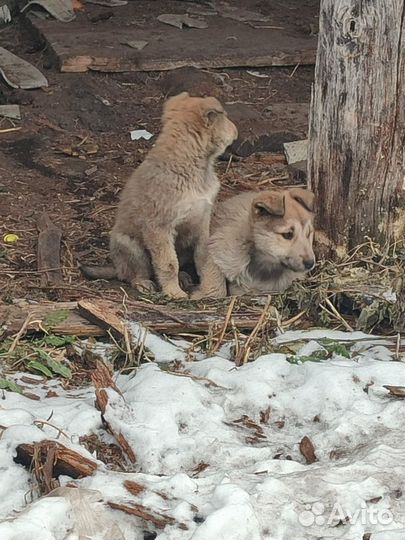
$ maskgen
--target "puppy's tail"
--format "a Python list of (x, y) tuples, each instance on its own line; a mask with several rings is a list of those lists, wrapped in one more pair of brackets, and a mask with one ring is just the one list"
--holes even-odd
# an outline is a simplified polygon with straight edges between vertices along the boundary
[(110, 266), (98, 267), (92, 266), (80, 265), (80, 269), (85, 276), (90, 279), (107, 279), (105, 280), (113, 279), (117, 277), (117, 272), (114, 266)]

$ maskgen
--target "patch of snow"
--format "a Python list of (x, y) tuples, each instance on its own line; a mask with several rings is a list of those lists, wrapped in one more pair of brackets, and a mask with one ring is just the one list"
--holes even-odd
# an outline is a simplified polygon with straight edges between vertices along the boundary
[[(276, 339), (279, 344), (302, 342), (297, 356), (308, 356), (322, 346), (317, 341), (326, 338), (349, 343), (353, 358), (334, 355), (328, 361), (292, 363), (281, 353), (267, 354), (237, 369), (230, 360), (230, 348), (225, 347), (218, 356), (188, 363), (183, 344), (151, 340), (161, 359), (174, 355), (173, 347), (183, 353), (184, 372), (178, 374), (162, 370), (154, 363), (141, 366), (134, 375), (117, 374), (116, 382), (123, 395), (108, 391), (110, 401), (105, 416), (122, 434), (134, 450), (138, 463), (127, 472), (112, 471), (101, 464), (93, 476), (74, 481), (79, 488), (99, 492), (104, 502), (88, 501), (88, 510), (105, 517), (104, 533), (110, 525), (126, 540), (143, 540), (144, 529), (156, 530), (158, 540), (307, 540), (317, 538), (358, 540), (371, 533), (371, 540), (403, 540), (405, 533), (405, 513), (403, 480), (405, 476), (404, 401), (390, 396), (384, 385), (405, 386), (405, 364), (394, 360), (395, 340), (370, 336), (359, 332), (349, 333), (317, 330), (308, 332), (287, 332)], [(5, 427), (0, 440), (0, 475), (1, 540), (73, 540), (78, 519), (69, 494), (42, 498), (27, 505), (26, 496), (32, 491), (31, 474), (12, 460), (18, 443), (58, 437), (54, 427), (33, 422), (47, 419), (66, 433), (59, 439), (87, 456), (87, 452), (75, 442), (81, 434), (103, 433), (100, 414), (94, 407), (94, 389), (90, 387), (71, 392), (58, 388), (58, 396), (34, 401), (5, 390), (0, 409), (0, 425)], [(108, 502), (141, 504), (152, 512), (173, 517), (177, 521), (160, 529), (108, 506)], [(300, 450), (300, 441), (307, 436), (313, 444), (317, 461), (308, 465)], [(144, 487), (136, 497), (130, 494), (123, 484), (128, 479)], [(67, 477), (60, 477), (62, 487), (72, 480)], [(100, 530), (92, 539), (103, 538)]]
[(184, 345), (178, 341), (176, 345), (164, 339), (158, 335), (153, 333), (138, 323), (132, 322), (130, 325), (130, 329), (131, 333), (134, 338), (136, 343), (141, 344), (154, 355), (154, 360), (158, 363), (168, 363), (176, 361), (182, 361), (186, 359), (187, 355)]

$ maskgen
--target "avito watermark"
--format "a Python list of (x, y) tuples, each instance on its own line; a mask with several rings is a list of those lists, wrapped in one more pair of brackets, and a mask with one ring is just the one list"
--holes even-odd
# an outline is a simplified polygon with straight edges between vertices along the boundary
[(369, 506), (364, 502), (360, 503), (360, 508), (351, 513), (339, 503), (335, 503), (329, 512), (323, 503), (317, 501), (311, 505), (307, 505), (306, 510), (300, 513), (298, 518), (301, 525), (308, 527), (315, 525), (319, 526), (334, 525), (339, 522), (354, 524), (359, 522), (364, 525), (370, 524), (373, 525), (390, 525), (394, 520), (392, 512), (386, 508), (380, 508), (373, 506)]

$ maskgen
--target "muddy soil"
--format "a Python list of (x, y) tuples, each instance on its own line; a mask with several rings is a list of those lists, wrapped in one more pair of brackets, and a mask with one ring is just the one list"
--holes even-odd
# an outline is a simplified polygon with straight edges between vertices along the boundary
[[(43, 71), (49, 82), (49, 88), (27, 91), (13, 90), (0, 80), (0, 103), (19, 104), (22, 112), (22, 122), (0, 119), (0, 300), (9, 302), (17, 298), (73, 299), (92, 294), (107, 295), (119, 289), (119, 284), (102, 282), (92, 283), (84, 279), (78, 268), (79, 262), (102, 263), (108, 257), (108, 233), (113, 222), (119, 192), (129, 174), (143, 159), (154, 141), (131, 141), (130, 130), (144, 128), (154, 134), (158, 134), (162, 104), (167, 97), (186, 90), (195, 95), (214, 95), (225, 104), (231, 117), (238, 125), (241, 136), (232, 150), (237, 156), (219, 162), (218, 169), (226, 192), (267, 187), (273, 178), (285, 179), (285, 164), (270, 157), (282, 152), (282, 142), (305, 138), (307, 134), (307, 119), (313, 71), (311, 67), (253, 69), (202, 70), (187, 68), (164, 72), (110, 74), (91, 72), (76, 74), (61, 73), (50, 66), (42, 45), (27, 34), (21, 21), (17, 21), (0, 29), (2, 44)], [(62, 259), (65, 283), (59, 288), (41, 288), (36, 266), (37, 232), (36, 221), (44, 210), (63, 231)], [(3, 239), (6, 233), (16, 233), (20, 239), (14, 244), (6, 244)], [(288, 16), (295, 16), (298, 28), (303, 19), (300, 13), (289, 11)], [(9, 132), (1, 131), (12, 127), (20, 128)]]

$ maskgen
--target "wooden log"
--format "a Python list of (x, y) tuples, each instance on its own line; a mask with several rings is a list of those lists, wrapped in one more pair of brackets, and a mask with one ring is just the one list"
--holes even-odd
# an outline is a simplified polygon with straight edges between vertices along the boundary
[(37, 261), (38, 271), (41, 272), (41, 285), (42, 287), (60, 284), (63, 282), (63, 276), (61, 268), (60, 254), (62, 231), (54, 225), (47, 214), (43, 212), (37, 221), (37, 225), (39, 232), (37, 254)]
[(404, 24), (405, 0), (339, 0), (322, 0), (320, 10), (320, 26), (313, 96), (311, 105), (309, 139), (309, 185), (315, 192), (319, 201), (318, 210), (319, 223), (327, 235), (342, 252), (364, 242), (367, 236), (383, 245), (403, 238), (405, 218), (404, 174), (405, 102), (405, 31)]
[[(46, 440), (36, 443), (24, 443), (17, 446), (16, 453), (15, 462), (30, 469), (35, 455), (43, 467), (46, 463), (46, 468), (49, 474), (49, 468), (52, 467), (52, 476), (66, 475), (76, 479), (92, 475), (97, 470), (97, 463), (54, 440)], [(52, 463), (47, 458), (48, 454), (53, 456)]]
[[(125, 314), (121, 304), (103, 300), (94, 300), (78, 301), (78, 309), (81, 316), (105, 329), (110, 331), (118, 337), (123, 339), (125, 323), (136, 322), (154, 331), (173, 335), (190, 332), (199, 333), (205, 333), (210, 327), (223, 325), (226, 317), (226, 305), (223, 313), (216, 307), (202, 310), (192, 309), (177, 309), (170, 307), (139, 302), (128, 302)], [(241, 306), (233, 311), (232, 320), (235, 327), (241, 330), (253, 329), (259, 320), (263, 310), (260, 306), (255, 307)]]
[(38, 304), (12, 305), (0, 303), (0, 338), (4, 338), (16, 334), (20, 329), (28, 317), (28, 322), (25, 329), (26, 334), (42, 332), (44, 328), (54, 334), (59, 335), (65, 335), (81, 337), (94, 337), (106, 335), (106, 331), (100, 327), (91, 323), (86, 319), (80, 316), (77, 310), (77, 302), (45, 302)]
[[(222, 327), (226, 317), (227, 305), (221, 310), (214, 306), (202, 310), (192, 309), (182, 309), (134, 301), (128, 301), (127, 306), (128, 313), (124, 313), (121, 303), (98, 299), (75, 302), (45, 302), (37, 304), (11, 305), (0, 303), (0, 337), (4, 338), (16, 334), (29, 316), (29, 320), (25, 330), (26, 334), (41, 332), (45, 329), (57, 335), (74, 335), (79, 337), (104, 336), (110, 330), (115, 337), (122, 339), (125, 335), (125, 326), (127, 320), (137, 322), (154, 331), (173, 335), (190, 332), (199, 333), (205, 333), (213, 326)], [(254, 329), (263, 309), (259, 306), (240, 306), (233, 311), (232, 318), (235, 327), (241, 330), (249, 330)]]

